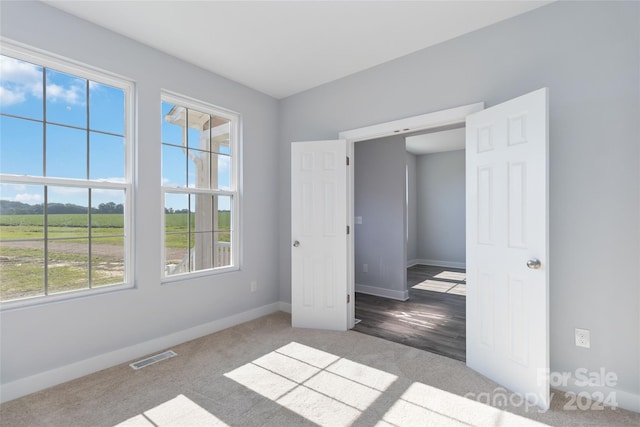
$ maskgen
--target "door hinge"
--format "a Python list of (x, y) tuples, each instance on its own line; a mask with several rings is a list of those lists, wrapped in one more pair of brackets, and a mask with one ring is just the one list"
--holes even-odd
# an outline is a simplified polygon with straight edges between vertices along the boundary
[(346, 160), (346, 165), (349, 166), (350, 164), (350, 159), (347, 155)]
[(350, 294), (347, 294), (347, 304), (350, 303)]
[(351, 226), (347, 225), (347, 235), (351, 234), (350, 233), (350, 227)]

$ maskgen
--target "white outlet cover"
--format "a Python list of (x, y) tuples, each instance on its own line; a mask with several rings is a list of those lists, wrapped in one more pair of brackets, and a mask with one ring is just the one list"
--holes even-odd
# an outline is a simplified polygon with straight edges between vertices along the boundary
[(590, 348), (590, 331), (585, 329), (575, 328), (575, 345), (579, 347), (588, 348)]

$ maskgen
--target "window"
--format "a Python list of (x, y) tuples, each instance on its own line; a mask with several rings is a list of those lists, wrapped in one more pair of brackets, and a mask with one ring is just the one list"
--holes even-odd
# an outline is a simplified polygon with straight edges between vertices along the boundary
[(0, 299), (4, 307), (67, 297), (71, 294), (82, 294), (131, 285), (131, 231), (132, 205), (130, 120), (132, 83), (100, 72), (25, 50), (3, 45), (3, 53), (0, 57), (0, 277)]
[(162, 97), (162, 182), (164, 210), (163, 269), (165, 278), (205, 271), (225, 271), (238, 268), (238, 211), (239, 199), (237, 186), (238, 180), (238, 149), (239, 119), (238, 115), (204, 103), (179, 96), (166, 93)]

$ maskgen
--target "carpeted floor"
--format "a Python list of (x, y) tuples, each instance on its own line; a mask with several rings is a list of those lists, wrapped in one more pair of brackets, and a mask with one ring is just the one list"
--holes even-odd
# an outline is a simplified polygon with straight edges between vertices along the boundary
[[(529, 425), (538, 422), (551, 425), (569, 425), (640, 426), (640, 414), (620, 410), (565, 410), (566, 400), (561, 392), (555, 392), (551, 410), (543, 413), (522, 403), (517, 396), (508, 394), (494, 383), (468, 369), (462, 362), (352, 331), (342, 332), (296, 329), (290, 328), (290, 315), (278, 313), (171, 348), (177, 356), (136, 371), (124, 364), (0, 405), (0, 426), (210, 426), (215, 425), (248, 426), (348, 425), (363, 426), (470, 425)], [(485, 405), (483, 401), (509, 404), (498, 408)]]

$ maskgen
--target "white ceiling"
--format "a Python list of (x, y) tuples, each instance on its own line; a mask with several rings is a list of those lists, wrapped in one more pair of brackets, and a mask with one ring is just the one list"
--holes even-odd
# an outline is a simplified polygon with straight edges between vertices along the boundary
[(448, 151), (461, 150), (465, 148), (465, 127), (455, 129), (442, 131), (414, 136), (410, 136), (405, 139), (406, 143), (406, 150), (411, 153), (417, 155), (422, 155)]
[(43, 0), (50, 5), (277, 98), (282, 98), (383, 63), (544, 5), (551, 1), (236, 1), (189, 1), (185, 0), (163, 1), (85, 1)]

